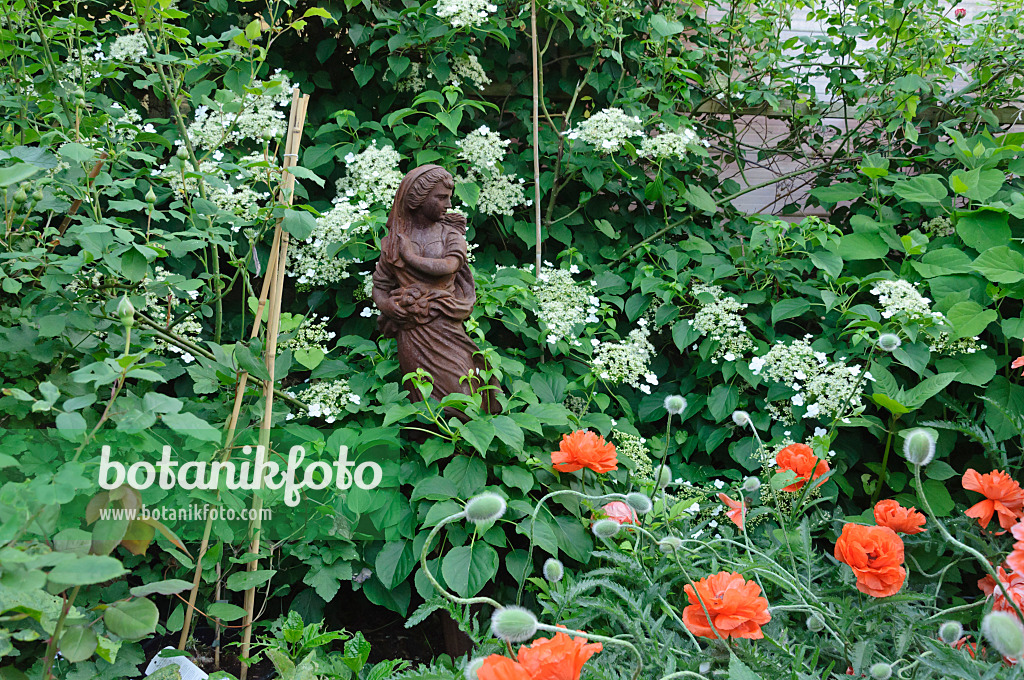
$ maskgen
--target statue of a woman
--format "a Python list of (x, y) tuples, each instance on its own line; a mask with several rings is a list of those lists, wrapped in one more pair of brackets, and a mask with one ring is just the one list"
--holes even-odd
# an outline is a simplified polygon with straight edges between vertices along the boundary
[[(381, 243), (381, 253), (373, 277), (373, 300), (382, 312), (377, 328), (386, 336), (396, 338), (400, 367), (403, 375), (422, 368), (432, 375), (434, 385), (432, 396), (437, 399), (451, 393), (470, 394), (484, 386), (478, 372), (486, 368), (476, 346), (466, 333), (462, 322), (470, 315), (476, 300), (474, 281), (467, 265), (466, 221), (463, 216), (449, 211), (454, 183), (452, 176), (438, 165), (424, 165), (409, 171), (399, 186), (387, 224), (388, 232)], [(495, 389), (483, 390), (483, 409), (489, 413), (500, 412)], [(449, 413), (466, 422), (470, 418), (463, 412), (449, 409)], [(408, 385), (411, 399), (420, 399), (419, 391)], [(492, 377), (490, 384), (498, 387), (498, 381)]]

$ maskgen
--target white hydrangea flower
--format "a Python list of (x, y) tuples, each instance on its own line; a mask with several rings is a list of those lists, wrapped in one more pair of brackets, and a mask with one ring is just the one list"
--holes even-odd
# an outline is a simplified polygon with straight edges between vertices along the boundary
[(595, 299), (584, 286), (575, 283), (569, 270), (542, 268), (532, 289), (538, 304), (537, 312), (538, 318), (549, 332), (549, 341), (552, 336), (556, 340), (574, 338), (574, 329), (577, 324), (586, 323), (587, 315), (596, 315), (600, 305), (592, 302)]
[(398, 188), (403, 178), (403, 174), (399, 169), (401, 157), (394, 147), (389, 145), (378, 148), (375, 139), (369, 147), (357, 154), (351, 153), (345, 157), (347, 175), (337, 181), (337, 190), (339, 195), (349, 197), (360, 196), (373, 205), (391, 206)]
[(309, 417), (324, 418), (327, 423), (334, 423), (348, 404), (359, 405), (360, 399), (352, 393), (347, 380), (340, 378), (329, 380), (316, 381), (300, 393), (291, 395), (307, 404)]
[(693, 148), (698, 142), (697, 136), (690, 128), (683, 128), (678, 131), (663, 132), (655, 136), (643, 138), (639, 152), (640, 157), (652, 159), (675, 158), (685, 158), (691, 153)]
[[(699, 309), (691, 321), (691, 325), (702, 334), (719, 343), (715, 353), (710, 357), (715, 364), (719, 357), (731, 362), (753, 348), (753, 341), (747, 332), (746, 326), (739, 312), (748, 306), (728, 296), (720, 286), (694, 282), (691, 286), (690, 294), (694, 296), (703, 293), (709, 294), (714, 299), (709, 304), (698, 299)], [(751, 369), (757, 374), (754, 362), (751, 362)]]
[(113, 60), (125, 62), (138, 62), (148, 55), (148, 51), (144, 36), (140, 33), (117, 36), (110, 49), (110, 55)]
[(479, 25), (487, 21), (493, 13), (497, 11), (497, 6), (485, 0), (439, 0), (435, 7), (435, 11), (439, 19), (446, 21), (454, 28), (471, 27)]
[(327, 329), (327, 325), (330, 320), (329, 316), (323, 316), (318, 319), (314, 316), (304, 319), (292, 338), (279, 343), (279, 349), (302, 350), (318, 349), (326, 354), (330, 351), (327, 344), (336, 337), (336, 333)]
[[(261, 94), (246, 93), (241, 97), (241, 111), (225, 110), (225, 103), (215, 100), (206, 100), (210, 103), (196, 107), (193, 122), (186, 131), (194, 146), (204, 149), (217, 149), (227, 143), (238, 143), (247, 140), (259, 141), (265, 138), (277, 137), (284, 132), (287, 125), (284, 108), (290, 104), (293, 86), (288, 77), (278, 69), (269, 81), (254, 81), (253, 89), (262, 90)], [(231, 108), (238, 104), (236, 99)]]
[(566, 133), (567, 138), (585, 142), (599, 149), (610, 152), (617, 151), (629, 138), (642, 134), (642, 123), (639, 117), (626, 115), (621, 109), (609, 108), (600, 111), (587, 118)]
[(489, 77), (480, 64), (476, 55), (466, 55), (457, 57), (452, 61), (449, 82), (456, 82), (459, 80), (472, 83), (477, 89), (481, 89), (492, 82), (491, 78)]
[[(303, 290), (335, 284), (351, 276), (346, 267), (353, 261), (336, 257), (328, 258), (327, 253), (332, 244), (346, 245), (365, 237), (371, 231), (370, 223), (365, 219), (369, 212), (365, 203), (354, 204), (344, 200), (336, 199), (333, 208), (316, 220), (317, 226), (306, 240), (289, 249), (289, 276), (296, 278), (297, 289)], [(364, 294), (366, 284), (364, 276)]]
[(654, 354), (654, 347), (648, 340), (650, 332), (646, 327), (640, 326), (630, 332), (627, 340), (620, 342), (604, 342), (595, 351), (593, 362), (593, 370), (600, 373), (603, 379), (616, 383), (626, 383), (649, 394), (650, 386), (639, 381), (649, 373), (649, 364)]

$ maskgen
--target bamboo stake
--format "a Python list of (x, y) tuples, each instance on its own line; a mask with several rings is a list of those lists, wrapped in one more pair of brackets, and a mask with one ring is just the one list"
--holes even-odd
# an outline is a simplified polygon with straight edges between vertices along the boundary
[[(288, 234), (282, 230), (279, 222), (275, 236), (280, 242), (274, 268), (268, 267), (269, 289), (269, 312), (266, 330), (265, 363), (271, 380), (264, 381), (264, 410), (260, 428), (259, 444), (256, 451), (255, 469), (259, 471), (270, 450), (270, 434), (274, 393), (275, 367), (288, 245)], [(297, 88), (293, 91), (292, 114), (289, 124), (283, 167), (287, 168), (297, 165), (298, 154), (309, 96), (300, 96)], [(252, 541), (249, 553), (257, 557), (260, 551), (262, 511), (262, 497), (258, 495), (262, 487), (262, 479), (257, 478), (252, 505), (251, 525)], [(243, 620), (243, 636), (240, 656), (244, 659), (249, 656), (255, 607), (255, 586), (246, 591), (244, 606), (246, 614)], [(285, 172), (282, 181), (283, 198), (288, 205), (292, 203), (295, 175)], [(257, 571), (259, 559), (255, 557), (248, 563), (247, 572)], [(243, 664), (240, 673), (240, 680), (246, 680), (248, 667)], [(258, 309), (255, 324), (259, 323), (263, 309)]]
[(533, 90), (532, 111), (534, 190), (534, 205), (536, 234), (535, 259), (535, 275), (539, 276), (542, 263), (542, 233), (540, 187), (539, 136), (539, 97), (543, 95), (539, 91), (538, 45), (537, 24), (537, 11), (536, 0), (531, 0), (531, 42), (532, 64), (532, 86)]
[[(262, 315), (277, 268), (278, 254), (281, 246), (283, 230), (279, 219), (276, 226), (266, 272), (263, 281), (256, 314), (250, 334), (250, 340), (258, 336), (262, 322)], [(208, 514), (193, 579), (193, 587), (189, 595), (183, 626), (179, 639), (178, 649), (183, 650), (189, 636), (202, 570), (202, 560), (208, 549), (212, 525), (212, 514)], [(248, 372), (241, 371), (238, 378), (232, 412), (228, 422), (226, 442), (222, 462), (230, 458), (234, 442), (241, 405), (247, 384)], [(298, 142), (304, 122), (307, 96), (300, 100), (297, 88), (293, 93), (293, 101), (289, 124), (289, 130), (295, 127), (294, 121), (298, 113), (297, 102), (302, 102), (298, 136), (294, 140), (291, 134), (286, 141), (284, 167), (296, 164), (293, 154), (297, 154)], [(286, 173), (282, 178), (282, 185), (287, 184), (287, 191), (283, 186), (280, 196), (280, 201), (290, 204), (294, 176)]]

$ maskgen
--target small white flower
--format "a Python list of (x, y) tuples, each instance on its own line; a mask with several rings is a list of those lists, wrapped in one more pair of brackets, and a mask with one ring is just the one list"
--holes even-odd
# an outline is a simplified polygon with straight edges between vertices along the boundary
[(579, 274), (580, 272), (579, 268), (576, 264), (572, 264), (569, 269), (569, 273), (572, 274)]

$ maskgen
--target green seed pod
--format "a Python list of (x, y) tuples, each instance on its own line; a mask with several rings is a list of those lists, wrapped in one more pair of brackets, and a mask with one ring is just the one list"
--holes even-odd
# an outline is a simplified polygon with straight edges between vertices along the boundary
[(602, 519), (595, 522), (592, 527), (594, 535), (600, 538), (612, 538), (620, 531), (620, 524), (616, 521), (612, 519)]
[(943, 623), (939, 629), (939, 638), (944, 642), (948, 644), (955, 644), (963, 635), (963, 625), (958, 621), (951, 620)]
[(653, 505), (651, 499), (644, 494), (638, 492), (634, 492), (627, 495), (626, 501), (629, 506), (639, 514), (645, 514), (649, 512), (653, 509)]
[(870, 667), (869, 672), (870, 677), (874, 680), (888, 680), (892, 674), (892, 670), (890, 665), (885, 663), (881, 662), (874, 664)]
[(564, 577), (564, 566), (557, 558), (548, 558), (543, 565), (543, 572), (545, 579), (551, 582), (558, 582)]
[(981, 627), (981, 631), (991, 644), (1002, 656), (1010, 658), (1018, 658), (1024, 655), (1024, 630), (1014, 614), (1002, 611), (992, 611), (984, 617)]
[(500, 639), (513, 643), (523, 642), (533, 637), (537, 630), (538, 621), (535, 615), (527, 609), (516, 606), (507, 606), (496, 610), (492, 615), (491, 622), (492, 633)]
[(154, 191), (151, 186), (148, 191), (145, 195), (145, 201), (151, 205), (155, 204), (156, 200), (156, 196)]
[(134, 324), (134, 318), (135, 310), (128, 296), (123, 296), (117, 308), (117, 312), (123, 326), (128, 329), (132, 328)]
[(506, 504), (505, 500), (496, 494), (487, 492), (479, 495), (468, 501), (465, 509), (465, 513), (467, 520), (476, 524), (494, 521), (502, 517), (506, 510)]

